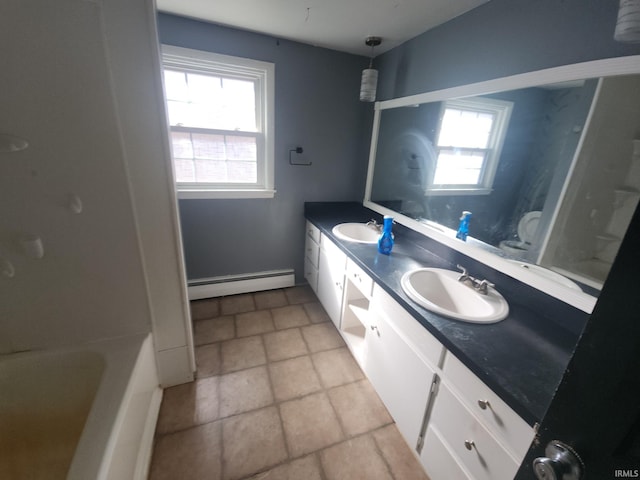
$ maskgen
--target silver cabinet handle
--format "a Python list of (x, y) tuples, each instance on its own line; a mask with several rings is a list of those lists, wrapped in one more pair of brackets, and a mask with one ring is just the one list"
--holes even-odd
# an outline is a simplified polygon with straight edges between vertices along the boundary
[(465, 440), (464, 443), (465, 448), (470, 451), (471, 450), (475, 447), (475, 445), (474, 441), (470, 440)]
[(477, 402), (480, 409), (485, 410), (491, 407), (490, 402), (487, 400), (478, 400)]

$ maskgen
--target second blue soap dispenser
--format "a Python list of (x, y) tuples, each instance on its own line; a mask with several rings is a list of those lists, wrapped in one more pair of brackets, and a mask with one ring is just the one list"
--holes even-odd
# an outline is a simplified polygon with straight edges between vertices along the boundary
[(392, 232), (393, 217), (385, 215), (383, 221), (383, 227), (382, 232), (378, 240), (378, 251), (383, 254), (388, 255), (390, 254), (393, 247), (394, 241), (394, 236)]
[(469, 224), (472, 214), (471, 212), (467, 211), (463, 211), (461, 216), (458, 230), (456, 236), (456, 238), (466, 241), (468, 235), (469, 229)]

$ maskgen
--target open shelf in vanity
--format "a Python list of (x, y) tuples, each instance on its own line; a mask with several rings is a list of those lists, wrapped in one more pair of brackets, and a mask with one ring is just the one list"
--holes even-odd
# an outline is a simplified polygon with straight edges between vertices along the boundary
[(370, 305), (373, 282), (369, 276), (350, 259), (348, 259), (346, 268), (344, 300), (340, 330), (344, 338), (353, 354), (360, 363), (364, 360), (365, 350), (365, 336), (367, 328), (371, 328), (370, 315)]

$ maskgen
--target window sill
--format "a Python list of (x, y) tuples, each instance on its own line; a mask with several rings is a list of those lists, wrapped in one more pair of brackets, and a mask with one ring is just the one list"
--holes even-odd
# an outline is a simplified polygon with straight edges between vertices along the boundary
[(448, 195), (446, 196), (457, 195), (487, 195), (493, 192), (493, 188), (469, 188), (467, 189), (427, 189), (425, 192), (425, 196), (441, 196)]
[(247, 189), (225, 190), (212, 190), (182, 189), (178, 188), (177, 194), (179, 199), (244, 199), (267, 198), (274, 198), (276, 190), (262, 189)]

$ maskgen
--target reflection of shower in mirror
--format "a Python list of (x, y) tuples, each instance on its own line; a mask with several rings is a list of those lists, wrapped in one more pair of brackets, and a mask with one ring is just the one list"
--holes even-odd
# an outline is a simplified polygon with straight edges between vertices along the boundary
[(549, 240), (540, 257), (540, 263), (594, 288), (602, 288), (640, 198), (640, 141), (635, 139), (640, 131), (640, 79), (637, 75), (603, 79), (592, 111), (587, 133), (583, 145), (577, 155), (574, 172), (566, 187), (566, 193), (557, 214)]
[(393, 160), (383, 165), (384, 171), (374, 179), (376, 191), (387, 198), (391, 198), (395, 200), (400, 211), (415, 218), (424, 217), (429, 217), (428, 206), (424, 193), (429, 180), (433, 173), (436, 157), (436, 153), (432, 143), (426, 135), (416, 128), (396, 134), (391, 141), (380, 144), (384, 157)]

